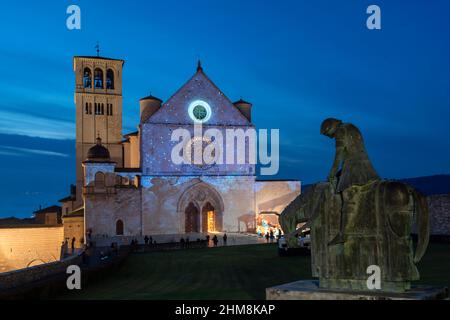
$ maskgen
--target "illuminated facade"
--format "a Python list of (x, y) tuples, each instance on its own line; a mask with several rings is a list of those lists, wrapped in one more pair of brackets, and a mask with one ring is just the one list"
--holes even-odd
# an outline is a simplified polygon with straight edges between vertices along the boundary
[[(243, 164), (232, 163), (214, 164), (175, 164), (171, 158), (171, 152), (178, 141), (172, 141), (172, 132), (181, 128), (193, 134), (194, 124), (202, 124), (203, 129), (215, 129), (225, 135), (227, 129), (239, 129), (246, 130), (254, 127), (251, 121), (251, 104), (242, 100), (232, 103), (216, 85), (207, 77), (199, 63), (197, 71), (174, 95), (165, 102), (151, 95), (140, 100), (140, 123), (136, 132), (125, 135), (119, 140), (116, 133), (121, 130), (122, 102), (121, 80), (123, 61), (98, 57), (74, 57), (74, 70), (76, 74), (77, 138), (77, 167), (83, 167), (83, 176), (77, 180), (77, 190), (82, 194), (83, 204), (70, 208), (76, 215), (69, 212), (64, 217), (65, 224), (80, 218), (81, 212), (84, 220), (84, 230), (77, 236), (87, 240), (92, 239), (139, 237), (146, 235), (173, 235), (191, 234), (195, 236), (209, 232), (256, 232), (257, 215), (264, 210), (278, 213), (300, 193), (300, 181), (260, 181), (256, 179), (255, 166), (247, 161)], [(90, 112), (90, 103), (100, 103), (100, 112)], [(113, 86), (99, 75), (109, 73), (113, 78)]]

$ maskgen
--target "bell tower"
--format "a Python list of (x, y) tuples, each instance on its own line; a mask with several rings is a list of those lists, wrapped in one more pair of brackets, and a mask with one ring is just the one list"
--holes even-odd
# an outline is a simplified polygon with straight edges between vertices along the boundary
[(87, 153), (90, 148), (95, 145), (98, 137), (102, 139), (103, 144), (109, 151), (111, 156), (111, 160), (117, 163), (118, 168), (122, 167), (123, 162), (122, 141), (122, 71), (125, 60), (107, 58), (98, 56), (75, 56), (73, 59), (73, 67), (75, 74), (75, 94), (74, 98), (76, 107), (76, 188), (76, 207), (83, 205), (82, 192), (82, 187), (84, 186), (82, 162), (87, 159)]

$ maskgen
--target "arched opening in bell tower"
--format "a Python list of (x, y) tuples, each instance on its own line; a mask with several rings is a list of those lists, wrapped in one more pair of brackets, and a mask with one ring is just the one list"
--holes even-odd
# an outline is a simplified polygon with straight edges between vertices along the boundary
[(109, 89), (114, 89), (114, 73), (112, 69), (108, 69), (107, 71), (106, 80), (106, 88)]
[(94, 71), (94, 87), (97, 88), (103, 88), (103, 71), (101, 69), (97, 68)]
[(84, 88), (91, 88), (92, 86), (92, 76), (91, 69), (87, 67), (85, 69), (84, 67), (83, 78), (83, 84)]

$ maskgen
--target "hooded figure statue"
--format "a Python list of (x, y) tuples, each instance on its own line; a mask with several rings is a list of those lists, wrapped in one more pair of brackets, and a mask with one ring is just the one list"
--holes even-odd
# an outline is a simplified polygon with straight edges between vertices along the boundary
[(336, 140), (336, 149), (335, 158), (329, 174), (328, 179), (336, 189), (336, 193), (340, 193), (352, 185), (364, 185), (371, 181), (380, 179), (369, 159), (368, 155), (365, 149), (363, 138), (358, 128), (352, 124), (348, 123), (344, 123), (340, 120), (331, 118), (324, 120), (321, 126), (321, 134)]

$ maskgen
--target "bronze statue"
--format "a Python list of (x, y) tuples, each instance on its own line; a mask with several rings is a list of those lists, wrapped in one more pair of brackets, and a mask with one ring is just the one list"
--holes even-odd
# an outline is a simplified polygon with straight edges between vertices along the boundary
[[(366, 153), (362, 137), (358, 129), (354, 126), (335, 119), (328, 119), (322, 124), (321, 133), (336, 139), (336, 157), (327, 182), (315, 184), (293, 201), (283, 212), (280, 217), (280, 223), (289, 242), (295, 242), (293, 235), (298, 233), (297, 224), (307, 221), (306, 227), (311, 227), (311, 242), (312, 274), (319, 278), (320, 288), (367, 291), (368, 267), (373, 265), (380, 266), (382, 291), (389, 292), (403, 292), (410, 288), (411, 281), (419, 279), (419, 274), (415, 264), (421, 259), (428, 245), (429, 231), (428, 208), (426, 198), (413, 188), (404, 183), (379, 179)], [(417, 227), (418, 242), (414, 253), (411, 236), (412, 226), (414, 219)]]
[[(335, 193), (339, 194), (343, 204), (343, 191), (349, 187), (355, 185), (364, 185), (375, 180), (380, 180), (370, 161), (365, 148), (362, 136), (358, 128), (351, 124), (344, 123), (340, 120), (332, 118), (324, 120), (321, 126), (321, 134), (336, 140), (335, 150), (335, 158), (330, 172), (328, 176), (328, 180), (335, 189)], [(339, 223), (340, 226), (338, 235), (328, 244), (333, 245), (345, 242), (344, 228), (343, 224), (344, 222), (343, 209), (341, 215)]]

